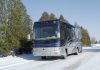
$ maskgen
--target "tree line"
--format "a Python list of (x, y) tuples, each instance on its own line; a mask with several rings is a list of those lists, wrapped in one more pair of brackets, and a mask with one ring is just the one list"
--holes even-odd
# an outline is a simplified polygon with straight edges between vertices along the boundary
[[(27, 45), (30, 45), (26, 43), (28, 42), (27, 35), (30, 34), (32, 35), (32, 22), (29, 15), (28, 15), (25, 7), (22, 3), (21, 0), (0, 0), (0, 54), (4, 54), (9, 55), (13, 50), (14, 54), (18, 52), (16, 51), (22, 51), (23, 48), (27, 50), (28, 49), (29, 49)], [(60, 17), (58, 18), (54, 15), (56, 14), (50, 13), (52, 14), (48, 14), (48, 12), (44, 12), (40, 18), (39, 21), (51, 20), (58, 19), (62, 20), (68, 23), (69, 23), (68, 20), (67, 20), (62, 16), (64, 15), (60, 15)], [(85, 46), (89, 46), (90, 44), (90, 38), (87, 30), (82, 27), (81, 26), (82, 37), (82, 41)]]
[(39, 21), (42, 21), (53, 20), (59, 19), (65, 22), (69, 23), (68, 20), (65, 19), (63, 15), (59, 15), (61, 16), (58, 18), (55, 16), (56, 15), (52, 13), (48, 14), (48, 12), (44, 11), (46, 12), (43, 12), (41, 17), (40, 17)]

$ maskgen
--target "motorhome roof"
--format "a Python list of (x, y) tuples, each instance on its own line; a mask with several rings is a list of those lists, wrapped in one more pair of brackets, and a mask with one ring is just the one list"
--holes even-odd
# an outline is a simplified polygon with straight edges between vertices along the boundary
[(59, 19), (55, 19), (57, 20), (53, 20), (41, 21), (35, 22), (37, 25), (43, 23), (45, 23), (49, 24), (47, 23), (55, 24), (53, 23), (60, 24), (60, 22), (62, 22), (66, 24), (71, 27), (76, 27), (70, 24), (71, 23), (66, 23), (66, 22)]

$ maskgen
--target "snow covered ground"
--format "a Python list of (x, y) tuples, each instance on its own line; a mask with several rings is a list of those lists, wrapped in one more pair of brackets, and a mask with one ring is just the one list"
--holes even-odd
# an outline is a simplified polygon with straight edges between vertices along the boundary
[(100, 46), (96, 47), (89, 48), (87, 49), (89, 53), (91, 51), (92, 52), (96, 52), (94, 58), (93, 56), (90, 60), (89, 58), (88, 61), (77, 68), (76, 70), (100, 70)]
[(67, 59), (53, 58), (49, 58), (46, 60), (41, 60), (41, 58), (39, 57), (34, 57), (31, 53), (30, 55), (26, 55), (26, 54), (14, 57), (10, 56), (2, 58), (0, 58), (0, 70), (100, 70), (100, 47), (85, 47), (87, 48), (82, 48), (84, 49), (82, 53), (79, 53), (79, 55), (71, 55), (66, 58)]

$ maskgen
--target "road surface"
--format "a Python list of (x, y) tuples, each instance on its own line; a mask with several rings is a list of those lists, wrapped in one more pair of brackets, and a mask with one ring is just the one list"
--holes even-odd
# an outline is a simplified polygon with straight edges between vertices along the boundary
[[(90, 47), (92, 48), (86, 47), (88, 48), (84, 48), (82, 53), (80, 53), (77, 55), (71, 55), (66, 58), (67, 59), (55, 58), (49, 58), (45, 60), (43, 60), (39, 57), (34, 57), (31, 55), (23, 55), (15, 57), (11, 57), (11, 56), (7, 58), (0, 58), (0, 70), (81, 70), (86, 64), (88, 65), (87, 63), (95, 57), (97, 57), (97, 54), (100, 54), (100, 48), (98, 47)], [(85, 70), (87, 69), (82, 69)]]

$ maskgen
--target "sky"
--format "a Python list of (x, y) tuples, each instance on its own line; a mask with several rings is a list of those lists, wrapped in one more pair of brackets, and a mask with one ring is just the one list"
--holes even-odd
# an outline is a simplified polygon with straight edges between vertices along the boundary
[(100, 40), (100, 31), (99, 33), (100, 29), (100, 0), (21, 0), (22, 2), (25, 6), (27, 10), (28, 16), (29, 14), (32, 20), (32, 22), (38, 21), (38, 20), (41, 16), (44, 11), (46, 11), (50, 13), (48, 14), (53, 13), (54, 13), (58, 18), (61, 13), (70, 23), (70, 24), (74, 25), (75, 21), (76, 22), (80, 25), (84, 27), (84, 28), (88, 30), (90, 37), (97, 39), (95, 40)]

